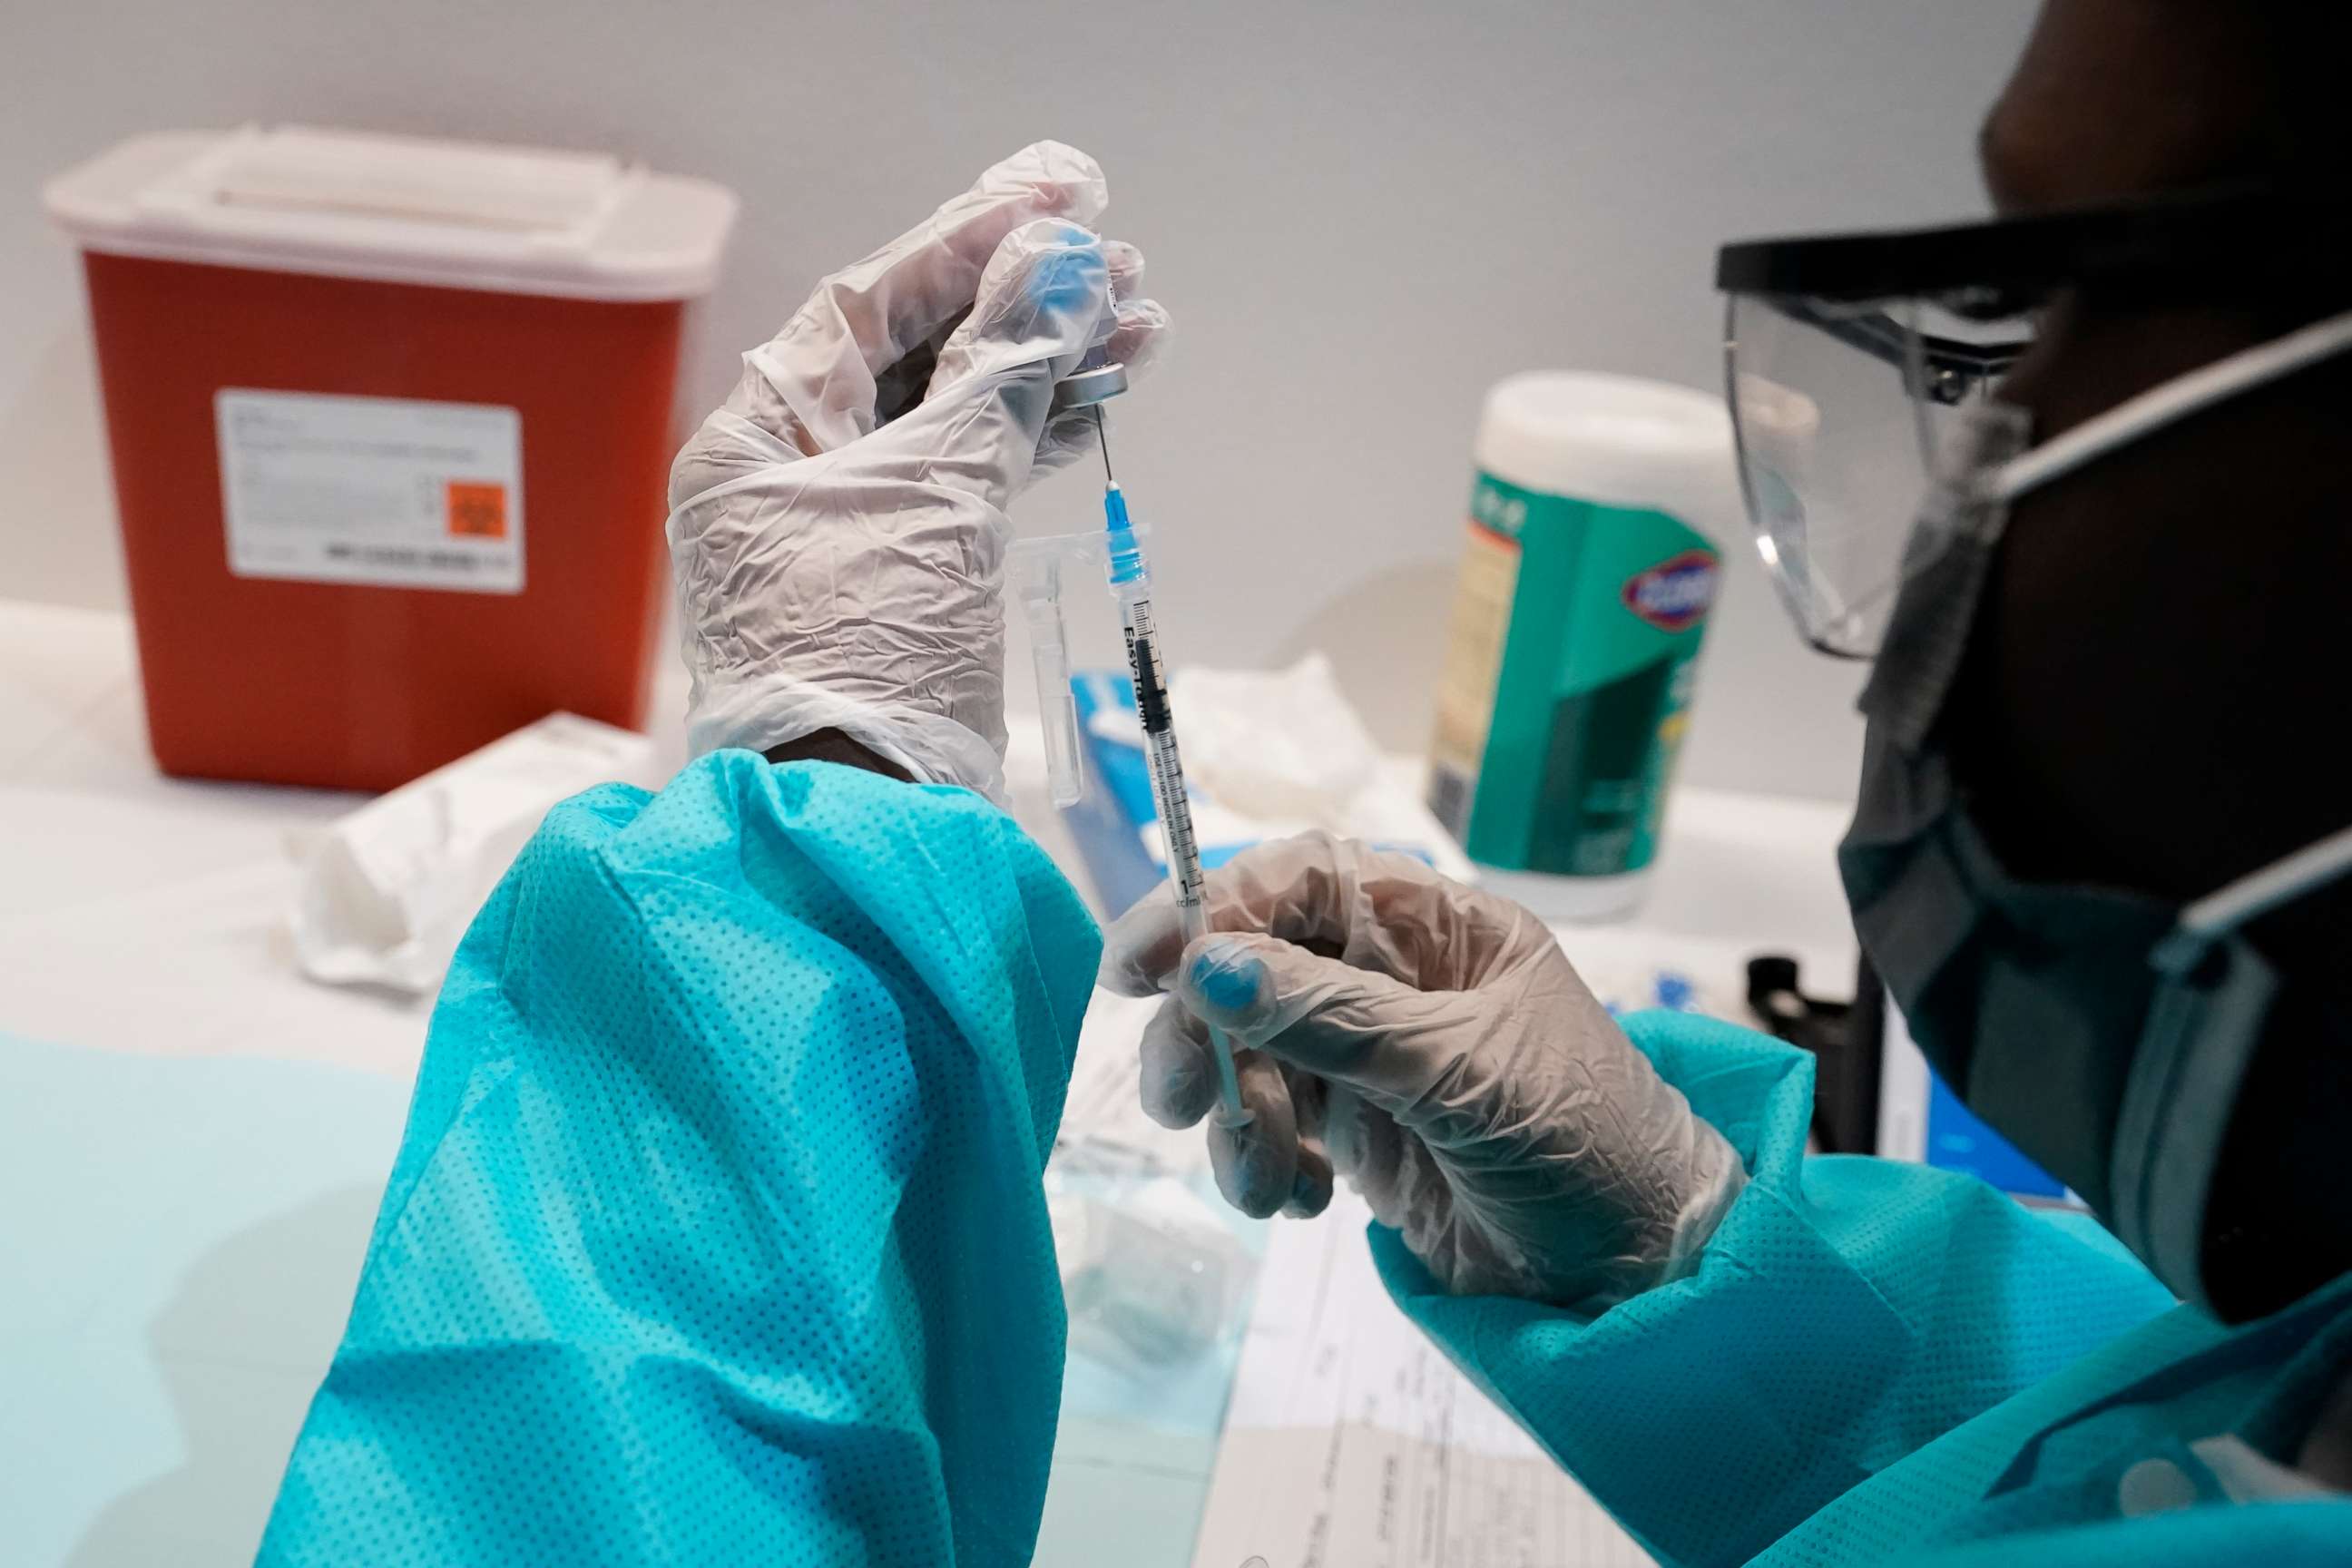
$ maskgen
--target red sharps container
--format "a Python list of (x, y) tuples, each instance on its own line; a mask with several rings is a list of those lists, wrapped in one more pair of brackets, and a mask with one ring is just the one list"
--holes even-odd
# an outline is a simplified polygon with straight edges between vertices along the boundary
[(662, 528), (682, 315), (714, 283), (737, 204), (719, 185), (649, 173), (606, 157), (287, 128), (140, 136), (49, 184), (46, 206), (83, 251), (152, 748), (166, 773), (362, 789), (389, 789), (558, 709), (634, 728), (643, 719), (667, 570)]

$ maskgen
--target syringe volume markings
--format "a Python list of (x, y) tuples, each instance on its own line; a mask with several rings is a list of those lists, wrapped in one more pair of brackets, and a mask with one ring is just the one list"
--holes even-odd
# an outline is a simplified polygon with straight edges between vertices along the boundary
[(1130, 668), (1137, 677), (1137, 698), (1139, 721), (1147, 736), (1167, 735), (1171, 728), (1171, 716), (1158, 654), (1147, 632), (1139, 629), (1133, 639)]

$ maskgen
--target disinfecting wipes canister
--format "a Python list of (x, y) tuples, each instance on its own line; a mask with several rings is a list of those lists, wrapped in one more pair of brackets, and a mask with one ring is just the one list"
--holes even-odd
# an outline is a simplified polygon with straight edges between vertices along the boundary
[(1544, 372), (1514, 375), (1487, 395), (1475, 447), (1476, 471), (1440, 685), (1430, 784), (1430, 805), (1476, 862), (1504, 873), (1497, 886), (1550, 918), (1598, 917), (1632, 907), (1655, 854), (1667, 789), (1693, 693), (1698, 653), (1719, 576), (1719, 552), (1707, 535), (1738, 508), (1730, 423), (1719, 398), (1669, 384), (1601, 374)]

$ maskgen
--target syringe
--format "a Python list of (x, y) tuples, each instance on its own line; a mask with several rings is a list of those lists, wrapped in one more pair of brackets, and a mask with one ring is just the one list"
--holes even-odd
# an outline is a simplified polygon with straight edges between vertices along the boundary
[[(1101, 403), (1091, 405), (1106, 473), (1104, 505), (1109, 551), (1109, 581), (1118, 605), (1141, 727), (1150, 786), (1183, 939), (1188, 946), (1208, 931), (1202, 877), (1179, 750), (1167, 694), (1163, 657), (1154, 621), (1149, 570), (1111, 467)], [(1210, 1035), (1219, 1081), (1218, 1123), (1230, 1128), (1247, 1125), (1252, 1116), (1241, 1099), (1231, 1046), (1222, 1032), (1212, 1029)]]

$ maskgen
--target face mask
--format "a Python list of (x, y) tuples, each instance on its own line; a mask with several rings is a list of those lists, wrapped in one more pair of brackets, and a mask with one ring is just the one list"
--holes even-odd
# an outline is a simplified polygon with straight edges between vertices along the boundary
[(1928, 1060), (1962, 1100), (2087, 1201), (2174, 1291), (2201, 1300), (2200, 1268), (2208, 1198), (2245, 1069), (2261, 1041), (2280, 983), (2269, 963), (2237, 933), (2248, 921), (2352, 870), (2352, 826), (2184, 909), (2131, 892), (2021, 882), (2000, 867), (1953, 785), (1937, 724), (1968, 642), (1991, 563), (2015, 498), (2196, 411), (2352, 347), (2352, 316), (2346, 315), (2221, 362), (2151, 391), (2040, 447), (2027, 450), (2028, 416), (1995, 401), (1969, 411), (1910, 539), (1913, 561), (1860, 706), (1871, 722), (1856, 816), (1840, 850), (1840, 868), (1862, 942)]

